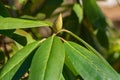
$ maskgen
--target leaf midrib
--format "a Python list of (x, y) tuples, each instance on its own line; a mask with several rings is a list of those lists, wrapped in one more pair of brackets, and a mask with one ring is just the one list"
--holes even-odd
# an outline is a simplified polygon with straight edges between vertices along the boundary
[(46, 72), (47, 69), (47, 66), (49, 62), (50, 57), (52, 50), (52, 48), (54, 40), (54, 36), (52, 36), (52, 39), (50, 48), (49, 53), (46, 64), (44, 71), (45, 70), (44, 72), (43, 79), (44, 80), (45, 78), (47, 70)]
[(87, 58), (89, 57), (87, 57), (82, 54), (80, 54), (80, 52), (72, 46), (70, 46), (72, 45), (68, 43), (68, 42), (66, 42), (68, 45), (80, 55), (84, 57), (84, 59), (88, 60), (92, 66), (93, 65), (97, 68), (94, 69), (99, 70), (103, 73), (104, 77), (105, 75), (105, 73), (95, 65), (94, 64), (95, 63), (93, 63), (88, 59)]

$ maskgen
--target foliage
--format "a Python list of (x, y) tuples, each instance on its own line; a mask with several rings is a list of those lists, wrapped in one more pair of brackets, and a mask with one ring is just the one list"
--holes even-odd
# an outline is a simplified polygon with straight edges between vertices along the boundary
[[(102, 13), (100, 9), (96, 3), (96, 0), (83, 0), (82, 4), (77, 0), (71, 4), (64, 3), (67, 1), (65, 0), (53, 0), (49, 1), (45, 0), (18, 0), (18, 2), (15, 1), (14, 4), (5, 4), (8, 2), (4, 1), (0, 1), (0, 46), (0, 80), (26, 80), (24, 79), (31, 80), (74, 80), (78, 79), (91, 80), (120, 80), (120, 75), (112, 67), (105, 59), (106, 58), (109, 62), (110, 54), (112, 54), (116, 51), (120, 52), (119, 48), (115, 49), (111, 49), (111, 43), (108, 35), (107, 34), (110, 28), (108, 30), (106, 19)], [(59, 17), (53, 22), (52, 22), (56, 17), (57, 16)], [(7, 46), (11, 46), (9, 50)], [(47, 37), (43, 35), (49, 35)], [(58, 16), (59, 12), (61, 14)]]

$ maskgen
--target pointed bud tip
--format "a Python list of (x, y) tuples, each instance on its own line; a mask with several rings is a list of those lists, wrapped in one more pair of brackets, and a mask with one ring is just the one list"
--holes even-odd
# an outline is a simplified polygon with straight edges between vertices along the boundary
[(61, 12), (55, 22), (55, 24), (53, 28), (55, 32), (57, 32), (61, 30), (62, 28), (63, 23), (62, 22), (62, 15)]

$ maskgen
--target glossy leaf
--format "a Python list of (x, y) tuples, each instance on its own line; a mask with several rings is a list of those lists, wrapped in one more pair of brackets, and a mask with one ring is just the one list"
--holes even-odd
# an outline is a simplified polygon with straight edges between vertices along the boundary
[(115, 69), (114, 71), (110, 65), (108, 65), (108, 64), (105, 60), (101, 60), (104, 59), (97, 56), (93, 53), (85, 48), (75, 43), (71, 42), (65, 42), (66, 57), (67, 56), (69, 57), (67, 58), (71, 61), (72, 65), (80, 76), (85, 80), (119, 80), (120, 78), (119, 74), (116, 73), (118, 72), (115, 72)]
[(11, 58), (10, 59), (4, 66), (0, 73), (0, 80), (11, 80), (14, 75), (19, 68), (20, 66), (26, 58), (27, 56), (28, 58), (28, 55), (41, 43), (39, 42), (34, 42), (26, 46), (20, 50)]
[(60, 80), (61, 75), (64, 62), (65, 54), (65, 52), (63, 44), (57, 37), (52, 37), (54, 36), (50, 37), (45, 41), (43, 42), (36, 52), (33, 58), (32, 63), (30, 69), (29, 80)]
[(1, 30), (6, 29), (13, 29), (26, 28), (38, 27), (43, 26), (52, 26), (52, 23), (44, 21), (39, 21), (27, 20), (15, 18), (0, 18), (0, 28)]

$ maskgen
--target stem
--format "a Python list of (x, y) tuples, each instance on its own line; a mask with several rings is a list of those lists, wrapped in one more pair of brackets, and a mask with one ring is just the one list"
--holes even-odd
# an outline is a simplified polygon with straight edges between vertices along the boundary
[(66, 40), (61, 37), (58, 38), (60, 39), (64, 42), (66, 42)]
[(57, 34), (61, 32), (65, 32), (70, 34), (71, 35), (79, 41), (83, 43), (88, 49), (96, 54), (97, 52), (97, 56), (101, 58), (102, 58), (100, 54), (93, 48), (86, 42), (82, 39), (70, 31), (69, 31), (65, 29), (61, 29), (63, 30), (60, 30)]
[[(87, 43), (79, 37), (70, 31), (66, 30), (67, 29), (63, 29), (59, 31), (56, 35), (61, 32), (65, 32), (71, 35), (79, 41), (83, 43), (89, 50), (93, 52), (93, 54), (100, 58), (104, 63), (102, 64), (109, 66), (107, 67), (111, 68), (104, 58), (101, 56), (99, 52), (98, 52)], [(92, 53), (91, 52), (91, 54), (92, 54)]]
[(53, 37), (57, 35), (56, 33), (53, 33), (52, 36)]

